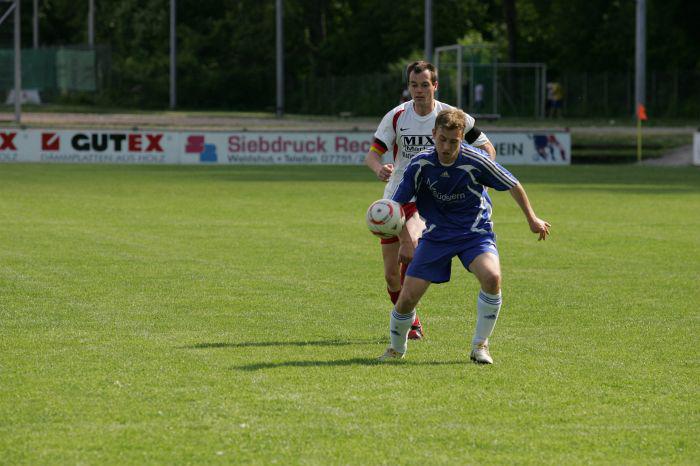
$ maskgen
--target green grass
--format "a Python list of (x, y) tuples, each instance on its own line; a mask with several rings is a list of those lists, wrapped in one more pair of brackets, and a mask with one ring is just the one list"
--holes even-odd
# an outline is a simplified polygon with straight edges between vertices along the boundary
[(467, 362), (477, 289), (476, 281), (455, 262), (452, 282), (430, 288), (420, 307), (429, 338), (411, 345), (405, 362), (387, 365), (373, 362), (387, 344), (388, 308), (377, 243), (366, 231), (362, 220), (366, 206), (380, 196), (382, 186), (362, 167), (163, 167), (0, 165), (0, 464), (584, 464), (699, 464), (700, 458), (698, 307), (700, 292), (700, 173), (697, 168), (598, 167), (512, 168), (526, 188), (538, 214), (554, 224), (551, 240), (537, 243), (509, 195), (494, 192), (495, 218), (504, 272), (504, 306), (491, 345), (496, 365), (481, 368)]

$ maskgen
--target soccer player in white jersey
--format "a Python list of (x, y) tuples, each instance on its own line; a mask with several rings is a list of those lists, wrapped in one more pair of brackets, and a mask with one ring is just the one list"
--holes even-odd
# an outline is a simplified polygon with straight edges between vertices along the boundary
[[(435, 93), (438, 87), (437, 73), (433, 64), (423, 61), (417, 61), (407, 67), (409, 90), (412, 100), (400, 104), (385, 115), (375, 133), (373, 143), (365, 159), (365, 163), (376, 175), (378, 179), (387, 183), (384, 192), (384, 198), (391, 198), (398, 187), (405, 169), (412, 157), (433, 146), (432, 132), (437, 114), (442, 110), (454, 108), (435, 99)], [(400, 238), (381, 239), (385, 278), (387, 285), (387, 291), (393, 304), (396, 304), (404, 279), (406, 264), (399, 261)], [(471, 116), (466, 115), (465, 135), (468, 142), (486, 151), (493, 160), (496, 155), (494, 147), (485, 135), (475, 125), (475, 121)], [(414, 203), (407, 203), (404, 208), (409, 236), (414, 248), (425, 225), (418, 214)], [(409, 333), (410, 339), (420, 339), (423, 335), (423, 328), (417, 315)], [(393, 156), (393, 163), (383, 164), (382, 157), (388, 150)]]
[(402, 238), (400, 254), (403, 261), (412, 256), (400, 295), (390, 317), (390, 345), (380, 360), (401, 359), (407, 350), (407, 335), (415, 316), (415, 307), (431, 283), (442, 283), (450, 280), (452, 259), (457, 256), (465, 268), (475, 275), (481, 286), (477, 301), (477, 321), (469, 358), (477, 363), (493, 364), (488, 347), (488, 340), (492, 333), (501, 307), (501, 269), (491, 221), (491, 205), (486, 197), (485, 186), (502, 191), (508, 190), (525, 215), (531, 231), (539, 235), (539, 240), (546, 239), (551, 225), (535, 215), (524, 189), (515, 177), (504, 168), (489, 158), (485, 152), (463, 143), (465, 115), (461, 110), (451, 109), (438, 113), (433, 131), (435, 147), (414, 157), (406, 169), (402, 179), (391, 198), (403, 205), (415, 198), (417, 207), (425, 221), (426, 229), (414, 252), (405, 227), (401, 233)]

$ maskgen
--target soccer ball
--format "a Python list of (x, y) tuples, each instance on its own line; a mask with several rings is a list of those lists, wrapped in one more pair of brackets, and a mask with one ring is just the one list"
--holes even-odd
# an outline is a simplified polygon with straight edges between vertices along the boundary
[(386, 199), (381, 199), (372, 203), (367, 210), (366, 221), (369, 231), (373, 234), (381, 238), (389, 239), (398, 236), (402, 229), (405, 223), (405, 217), (400, 204), (392, 200)]

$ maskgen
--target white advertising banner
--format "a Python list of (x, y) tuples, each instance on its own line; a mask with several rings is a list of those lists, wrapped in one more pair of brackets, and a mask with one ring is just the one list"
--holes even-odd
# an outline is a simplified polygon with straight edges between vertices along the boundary
[(64, 130), (30, 129), (22, 130), (0, 129), (0, 161), (9, 162), (76, 163), (143, 164), (179, 164), (179, 150), (177, 134), (159, 131), (95, 130)]
[(693, 154), (693, 164), (695, 165), (699, 165), (700, 167), (700, 132), (696, 132), (694, 135)]
[(497, 132), (487, 133), (496, 150), (498, 163), (505, 165), (569, 165), (571, 161), (571, 135), (567, 132), (549, 132), (545, 130), (541, 132)]
[[(371, 145), (373, 132), (247, 132), (224, 132), (97, 130), (0, 129), (0, 162), (86, 163), (133, 164), (204, 164), (227, 165), (250, 164), (291, 164), (361, 165)], [(571, 163), (571, 138), (568, 132), (543, 132), (494, 132), (488, 134), (497, 151), (497, 160), (504, 165), (566, 165)]]
[(222, 133), (208, 132), (206, 133), (182, 133), (183, 147), (182, 163), (259, 164), (362, 164), (371, 144), (372, 134), (359, 132), (240, 132)]

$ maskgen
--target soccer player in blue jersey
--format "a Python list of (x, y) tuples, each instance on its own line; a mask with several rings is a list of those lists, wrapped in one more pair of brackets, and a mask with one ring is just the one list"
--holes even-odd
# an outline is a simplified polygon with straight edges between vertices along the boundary
[(390, 318), (390, 345), (379, 360), (402, 359), (407, 349), (407, 335), (415, 316), (415, 307), (431, 283), (442, 283), (450, 280), (452, 258), (456, 256), (469, 271), (474, 274), (481, 286), (477, 301), (477, 321), (470, 357), (475, 363), (493, 364), (487, 342), (492, 333), (501, 307), (501, 269), (491, 221), (491, 205), (485, 187), (503, 191), (508, 190), (525, 215), (531, 231), (539, 236), (539, 241), (547, 238), (551, 225), (535, 215), (524, 189), (515, 177), (503, 167), (490, 159), (487, 153), (463, 142), (466, 120), (466, 114), (458, 109), (442, 110), (436, 118), (433, 132), (435, 147), (414, 157), (406, 169), (401, 182), (392, 199), (402, 204), (408, 203), (415, 195), (418, 212), (425, 220), (426, 227), (416, 249), (405, 227), (400, 236), (400, 260), (409, 263), (404, 284)]

